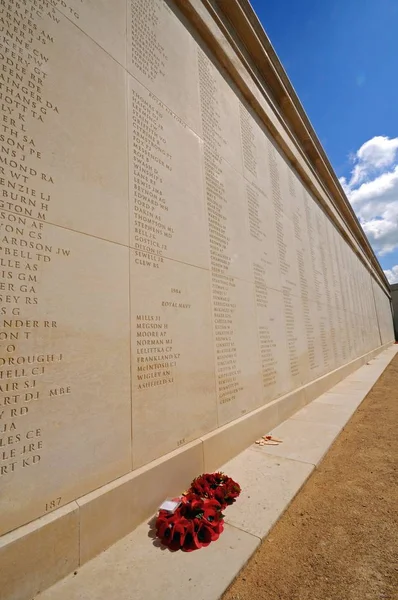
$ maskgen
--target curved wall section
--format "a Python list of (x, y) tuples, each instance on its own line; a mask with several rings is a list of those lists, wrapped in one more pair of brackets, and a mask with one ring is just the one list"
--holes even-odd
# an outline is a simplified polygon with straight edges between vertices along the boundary
[[(27, 594), (8, 572), (8, 598), (25, 598), (65, 574), (132, 529), (166, 494), (180, 491), (198, 471), (221, 464), (267, 427), (271, 427), (336, 382), (394, 339), (386, 280), (343, 202), (333, 197), (289, 119), (279, 111), (270, 80), (264, 79), (242, 34), (230, 28), (238, 9), (251, 29), (244, 2), (166, 2), (162, 0), (120, 0), (93, 2), (89, 0), (42, 1), (5, 0), (0, 7), (1, 196), (0, 208), (0, 553), (12, 574), (32, 546), (39, 547), (39, 560), (29, 564)], [(55, 549), (50, 568), (44, 570), (52, 540), (64, 536), (66, 542)], [(104, 514), (108, 527), (98, 526)]]

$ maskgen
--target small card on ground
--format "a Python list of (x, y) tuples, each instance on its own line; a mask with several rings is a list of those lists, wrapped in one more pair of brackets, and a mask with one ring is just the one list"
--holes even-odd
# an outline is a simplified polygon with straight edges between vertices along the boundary
[(160, 505), (159, 510), (164, 510), (172, 514), (179, 507), (181, 503), (181, 499), (167, 499)]

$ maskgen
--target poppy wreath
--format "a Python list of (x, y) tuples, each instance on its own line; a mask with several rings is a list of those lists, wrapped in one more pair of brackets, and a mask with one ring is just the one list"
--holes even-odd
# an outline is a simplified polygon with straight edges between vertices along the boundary
[(180, 505), (173, 514), (160, 509), (156, 522), (156, 534), (163, 544), (173, 551), (180, 550), (188, 552), (208, 546), (212, 542), (218, 539), (224, 528), (224, 517), (222, 510), (234, 502), (240, 491), (240, 486), (230, 478), (221, 473), (204, 474), (193, 481), (189, 490), (182, 496)]
[(228, 506), (235, 502), (236, 498), (240, 495), (241, 490), (240, 485), (231, 478), (220, 472), (210, 474), (204, 474), (193, 480), (191, 484), (190, 491), (197, 495), (199, 497), (205, 499), (214, 499), (219, 502), (223, 510)]

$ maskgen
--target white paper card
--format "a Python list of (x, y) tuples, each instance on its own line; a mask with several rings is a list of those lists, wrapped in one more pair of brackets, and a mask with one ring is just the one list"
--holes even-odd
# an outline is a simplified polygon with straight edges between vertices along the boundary
[(168, 500), (166, 500), (160, 505), (159, 510), (164, 510), (172, 513), (172, 511), (173, 513), (180, 504), (180, 501)]

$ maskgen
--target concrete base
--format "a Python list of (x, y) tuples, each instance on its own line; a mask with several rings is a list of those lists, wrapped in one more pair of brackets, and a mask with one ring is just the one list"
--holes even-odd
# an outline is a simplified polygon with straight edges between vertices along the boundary
[[(127, 538), (84, 567), (76, 577), (71, 576), (41, 596), (41, 600), (90, 600), (116, 596), (118, 600), (139, 599), (179, 598), (188, 594), (192, 599), (217, 598), (232, 580), (285, 509), (395, 354), (398, 346), (377, 349), (311, 383), (144, 467), (107, 485), (52, 513), (3, 537), (0, 543), (0, 587), (4, 600), (28, 600), (86, 562), (128, 534)], [(228, 509), (226, 532), (206, 550), (190, 554), (163, 552), (148, 539), (148, 526), (145, 522), (131, 534), (132, 530), (151, 515), (166, 496), (178, 494), (188, 486), (193, 477), (205, 471), (212, 471), (223, 466), (224, 471), (239, 481), (244, 491), (238, 503)], [(245, 449), (258, 437), (271, 430), (285, 440), (281, 446)]]

